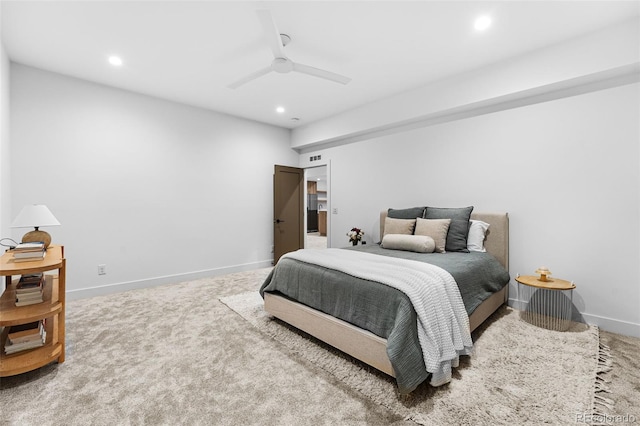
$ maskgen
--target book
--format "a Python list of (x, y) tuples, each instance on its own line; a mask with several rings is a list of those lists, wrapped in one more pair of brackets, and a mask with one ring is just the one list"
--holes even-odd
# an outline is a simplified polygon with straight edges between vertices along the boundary
[(43, 242), (30, 242), (28, 243), (21, 243), (19, 244), (13, 249), (14, 253), (19, 252), (37, 251), (41, 251), (45, 250), (45, 246)]
[(17, 284), (15, 293), (16, 297), (15, 304), (17, 306), (25, 306), (43, 302), (43, 289), (45, 282), (45, 278), (44, 274), (41, 273), (22, 276)]
[(20, 282), (37, 282), (41, 280), (43, 278), (44, 274), (41, 272), (37, 273), (27, 274), (22, 275), (19, 281)]
[(13, 344), (5, 345), (5, 353), (8, 355), (26, 350), (35, 348), (43, 346), (44, 342), (40, 339), (29, 342), (21, 343), (17, 344)]
[(34, 257), (20, 258), (16, 258), (14, 254), (14, 262), (25, 262), (36, 261), (44, 259), (46, 255), (46, 251), (43, 251), (41, 255), (42, 256)]
[(19, 302), (24, 302), (28, 301), (37, 300), (41, 301), (43, 300), (41, 291), (36, 293), (30, 293), (24, 294), (17, 296), (16, 301)]
[(38, 292), (34, 292), (26, 293), (16, 294), (16, 301), (23, 301), (35, 299), (42, 299), (43, 295), (43, 291), (36, 291)]
[(34, 285), (30, 285), (27, 287), (20, 287), (16, 289), (16, 295), (26, 294), (37, 293), (41, 293), (43, 288), (43, 284), (36, 284)]
[(22, 276), (18, 282), (16, 286), (16, 294), (27, 293), (32, 292), (41, 291), (45, 283), (45, 278), (44, 274), (37, 274), (33, 275), (27, 276)]
[(10, 354), (22, 351), (39, 347), (43, 346), (45, 342), (43, 339), (38, 336), (36, 339), (19, 343), (15, 343), (7, 342), (5, 345), (5, 353), (9, 355)]
[(38, 250), (40, 251), (36, 251), (16, 252), (14, 254), (14, 259), (39, 258), (40, 258), (44, 257), (44, 253), (46, 253), (42, 250)]
[(18, 301), (18, 299), (15, 303), (15, 306), (19, 307), (31, 305), (39, 303), (41, 303), (44, 301), (41, 297), (40, 299), (34, 299), (22, 300)]
[(9, 340), (10, 344), (12, 345), (16, 344), (20, 344), (33, 341), (36, 340), (42, 340), (42, 336), (41, 333), (37, 333), (39, 334), (33, 334), (25, 336), (19, 337), (14, 338)]
[(26, 341), (32, 340), (37, 338), (41, 338), (43, 333), (43, 328), (41, 323), (37, 329), (24, 330), (11, 333), (10, 332), (8, 336), (8, 340), (12, 343), (20, 343)]
[(26, 274), (22, 276), (16, 285), (15, 296), (16, 296), (15, 303), (16, 306), (24, 306), (44, 302), (43, 293), (44, 287), (46, 280), (44, 273), (36, 273), (34, 274)]
[(17, 326), (12, 326), (9, 331), (5, 345), (5, 353), (10, 354), (38, 347), (43, 346), (46, 341), (46, 335), (45, 320), (34, 322)]
[(9, 330), (10, 334), (13, 333), (25, 330), (38, 329), (40, 325), (41, 321), (33, 321), (33, 322), (16, 325), (11, 326)]
[(41, 292), (37, 292), (39, 293), (28, 293), (17, 295), (16, 296), (16, 303), (20, 302), (24, 302), (31, 301), (41, 302), (44, 300), (43, 296)]
[(46, 254), (44, 243), (37, 242), (35, 243), (22, 243), (17, 245), (13, 250), (13, 256), (15, 262), (23, 262), (27, 261), (40, 260), (44, 258)]
[(20, 285), (37, 284), (43, 281), (44, 277), (44, 273), (37, 276), (22, 276), (18, 282)]

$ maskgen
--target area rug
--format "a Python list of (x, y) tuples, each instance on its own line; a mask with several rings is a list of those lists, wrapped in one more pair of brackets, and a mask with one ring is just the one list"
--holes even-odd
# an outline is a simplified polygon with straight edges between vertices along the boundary
[(518, 312), (506, 307), (501, 308), (474, 333), (474, 355), (461, 358), (460, 367), (455, 370), (452, 383), (436, 388), (424, 383), (408, 396), (399, 395), (393, 379), (302, 332), (272, 317), (264, 311), (262, 297), (256, 292), (249, 292), (219, 299), (226, 305), (259, 330), (282, 344), (286, 350), (319, 367), (372, 400), (399, 415), (418, 424), (445, 425), (506, 425), (573, 424), (582, 421), (611, 401), (601, 395), (604, 388), (598, 373), (606, 370), (611, 363), (605, 349), (599, 345), (598, 327), (575, 324), (566, 332), (551, 331), (534, 326), (521, 320)]

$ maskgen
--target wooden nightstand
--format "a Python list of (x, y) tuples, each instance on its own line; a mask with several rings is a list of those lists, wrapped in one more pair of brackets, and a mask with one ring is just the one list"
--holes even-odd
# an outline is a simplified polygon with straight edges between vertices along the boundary
[(571, 321), (573, 304), (572, 302), (573, 290), (577, 286), (572, 282), (555, 278), (548, 278), (544, 282), (537, 276), (523, 276), (517, 275), (516, 280), (518, 283), (518, 299), (526, 304), (521, 312), (521, 318), (527, 322), (543, 328), (560, 331), (564, 331), (569, 328)]
[[(13, 252), (7, 252), (0, 257), (0, 276), (6, 276), (6, 289), (0, 298), (0, 357), (0, 377), (10, 376), (23, 373), (44, 366), (55, 360), (61, 364), (65, 359), (65, 325), (66, 263), (63, 246), (51, 245), (47, 250), (45, 258), (41, 260), (25, 262), (15, 262)], [(12, 326), (34, 322), (46, 318), (46, 342), (43, 346), (7, 355), (4, 350), (7, 338)], [(43, 295), (44, 302), (26, 306), (15, 306), (16, 294), (16, 282), (12, 281), (13, 276), (43, 272), (56, 270), (57, 274), (47, 281)]]

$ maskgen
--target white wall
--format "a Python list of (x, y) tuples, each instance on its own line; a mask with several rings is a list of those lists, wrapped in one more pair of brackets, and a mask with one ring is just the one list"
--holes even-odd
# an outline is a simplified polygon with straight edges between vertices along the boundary
[[(587, 321), (614, 331), (640, 336), (640, 275), (638, 265), (640, 257), (640, 171), (639, 126), (640, 85), (633, 84), (400, 133), (318, 151), (331, 165), (332, 208), (338, 208), (340, 214), (332, 216), (332, 246), (347, 246), (345, 234), (352, 226), (364, 227), (369, 244), (379, 240), (379, 210), (424, 205), (448, 207), (474, 205), (477, 211), (507, 211), (510, 216), (510, 274), (532, 274), (538, 266), (547, 265), (556, 277), (575, 281), (574, 303)], [(512, 283), (511, 298), (517, 297)], [(302, 165), (309, 154), (301, 155)]]
[[(309, 166), (308, 156), (321, 154), (323, 161), (332, 166), (329, 181), (332, 193), (329, 205), (340, 213), (331, 216), (330, 231), (334, 247), (346, 244), (344, 234), (354, 224), (365, 228), (370, 243), (378, 238), (378, 211), (390, 207), (404, 207), (427, 204), (445, 206), (475, 205), (477, 210), (507, 210), (511, 216), (511, 274), (530, 274), (540, 265), (550, 266), (555, 276), (576, 281), (575, 304), (586, 320), (611, 330), (640, 337), (640, 189), (638, 173), (640, 166), (638, 116), (640, 69), (640, 21), (636, 18), (591, 34), (446, 79), (292, 130), (292, 145), (302, 152), (300, 166)], [(514, 285), (510, 297), (516, 298)]]
[[(10, 192), (10, 131), (10, 115), (9, 111), (10, 87), (10, 71), (9, 60), (2, 41), (0, 39), (0, 238), (10, 236), (9, 227), (12, 220), (11, 215)], [(0, 20), (2, 7), (0, 1)]]
[[(71, 297), (99, 293), (107, 290), (82, 291), (96, 286), (117, 285), (122, 289), (270, 265), (272, 239), (272, 178), (274, 164), (297, 165), (299, 156), (291, 149), (288, 130), (107, 87), (12, 63), (11, 74), (12, 210), (14, 216), (25, 203), (47, 204), (63, 226), (47, 228), (55, 243), (64, 244), (68, 265), (68, 288)], [(107, 275), (97, 276), (97, 264), (106, 264)], [(19, 238), (25, 230), (15, 230), (14, 235)]]
[(604, 80), (616, 77), (638, 80), (638, 63), (640, 59), (640, 21), (636, 18), (618, 24), (605, 29), (532, 52), (524, 52), (521, 56), (437, 81), (419, 88), (398, 94), (292, 130), (292, 146), (305, 152), (312, 152), (323, 145), (339, 143), (353, 139), (363, 139), (361, 135), (367, 135), (407, 123), (448, 120), (461, 114), (468, 115), (481, 113), (482, 108), (492, 107), (496, 110), (517, 102), (532, 102), (529, 98), (539, 98), (541, 93), (547, 96), (553, 91), (565, 91), (567, 87), (580, 90), (588, 83), (602, 85), (608, 83)]

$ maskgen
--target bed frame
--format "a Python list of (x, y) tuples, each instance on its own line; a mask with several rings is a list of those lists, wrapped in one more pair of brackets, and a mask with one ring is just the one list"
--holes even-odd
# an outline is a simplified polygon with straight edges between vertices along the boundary
[[(391, 376), (396, 377), (386, 352), (387, 340), (368, 331), (314, 309), (281, 296), (268, 293), (264, 293), (264, 308), (268, 313), (371, 366)], [(508, 271), (509, 235), (509, 222), (507, 213), (472, 213), (471, 218), (484, 221), (490, 224), (489, 232), (485, 241), (485, 247)], [(500, 291), (495, 293), (480, 304), (470, 316), (470, 327), (472, 331), (485, 321), (491, 314), (508, 301), (508, 284)], [(380, 215), (380, 236), (384, 235), (384, 225), (387, 212), (383, 211)]]

